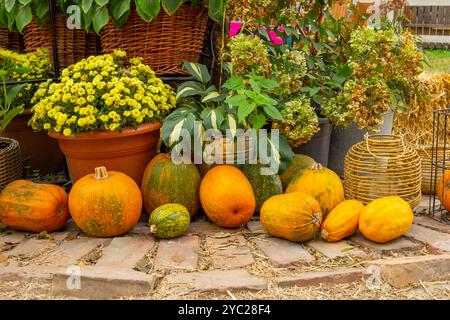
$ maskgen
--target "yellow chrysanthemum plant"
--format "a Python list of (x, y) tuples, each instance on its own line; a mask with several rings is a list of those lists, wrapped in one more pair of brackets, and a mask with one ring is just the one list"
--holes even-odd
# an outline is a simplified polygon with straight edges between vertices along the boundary
[[(20, 53), (0, 48), (0, 59), (9, 59), (13, 64), (19, 68), (28, 70), (25, 72), (18, 72), (14, 71), (9, 74), (7, 81), (24, 81), (44, 79), (49, 77), (52, 66), (48, 49), (41, 48), (34, 52), (26, 53)], [(36, 83), (25, 83), (22, 89), (18, 93), (16, 97), (12, 103), (12, 107), (21, 107), (25, 108), (30, 106), (30, 101), (32, 98), (39, 85)], [(2, 97), (4, 93), (0, 93), (0, 97)]]
[(162, 120), (176, 104), (175, 95), (170, 86), (157, 77), (150, 67), (142, 63), (140, 58), (132, 58), (127, 63), (123, 62), (127, 52), (117, 50), (112, 54), (88, 57), (62, 71), (59, 83), (46, 82), (42, 84), (35, 94), (32, 101), (34, 105), (32, 109), (33, 113), (30, 123), (33, 129), (61, 133), (68, 136), (83, 132), (94, 131), (119, 131), (128, 127), (137, 127), (142, 124)]

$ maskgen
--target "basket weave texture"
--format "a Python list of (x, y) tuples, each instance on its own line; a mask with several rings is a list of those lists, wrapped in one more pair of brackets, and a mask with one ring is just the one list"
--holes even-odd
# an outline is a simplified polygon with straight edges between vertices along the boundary
[(18, 52), (22, 52), (24, 48), (23, 47), (23, 41), (20, 34), (16, 32), (10, 32), (7, 28), (1, 27), (0, 28), (0, 48), (8, 49), (14, 51)]
[[(443, 174), (443, 169), (439, 168), (436, 169), (436, 167), (432, 165), (432, 160), (433, 152), (435, 157), (437, 156), (438, 165), (442, 165), (444, 162), (444, 145), (439, 146), (438, 150), (432, 150), (432, 146), (417, 146), (416, 149), (421, 159), (422, 167), (422, 185), (421, 189), (423, 194), (434, 194), (438, 183)], [(448, 159), (445, 162), (445, 166), (450, 168), (450, 151), (449, 153), (450, 147), (447, 145), (447, 151), (445, 157)], [(437, 170), (437, 178), (435, 179), (436, 172)], [(431, 181), (435, 181), (435, 185), (433, 186), (433, 182)]]
[(9, 183), (22, 177), (22, 171), (21, 152), (19, 144), (16, 140), (4, 137), (0, 137), (0, 191)]
[(144, 63), (150, 65), (157, 75), (165, 75), (186, 74), (182, 67), (182, 61), (198, 62), (200, 58), (205, 36), (208, 19), (208, 11), (203, 7), (192, 7), (187, 4), (183, 4), (171, 17), (162, 9), (157, 17), (148, 23), (141, 19), (133, 7), (130, 16), (126, 23), (119, 28), (113, 25), (111, 21), (101, 30), (101, 45), (105, 53), (111, 53), (116, 49), (121, 49), (127, 52), (128, 58), (137, 57), (142, 57)]
[[(68, 29), (66, 25), (66, 18), (63, 13), (55, 13), (55, 23), (56, 37), (58, 52), (58, 59), (60, 67), (64, 68), (81, 60), (91, 55), (95, 55), (101, 52), (95, 33), (87, 33), (81, 29)], [(39, 26), (34, 19), (24, 30), (24, 38), (25, 50), (28, 52), (33, 52), (40, 48), (49, 48), (52, 55), (53, 52), (52, 37), (50, 23), (48, 23), (42, 27)]]
[(365, 141), (355, 144), (348, 152), (345, 158), (344, 169), (344, 185), (346, 198), (359, 200), (366, 204), (376, 199), (387, 196), (399, 196), (409, 203), (413, 209), (419, 204), (421, 197), (421, 185), (422, 175), (421, 160), (416, 150), (411, 146), (405, 143), (402, 137), (393, 135), (374, 135), (366, 137)]

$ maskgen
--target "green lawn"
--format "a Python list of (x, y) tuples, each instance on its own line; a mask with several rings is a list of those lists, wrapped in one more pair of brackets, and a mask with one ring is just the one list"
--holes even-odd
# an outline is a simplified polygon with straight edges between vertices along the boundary
[(425, 64), (424, 68), (426, 72), (437, 73), (450, 73), (450, 50), (438, 49), (432, 50), (425, 50), (425, 53), (429, 61), (429, 65)]

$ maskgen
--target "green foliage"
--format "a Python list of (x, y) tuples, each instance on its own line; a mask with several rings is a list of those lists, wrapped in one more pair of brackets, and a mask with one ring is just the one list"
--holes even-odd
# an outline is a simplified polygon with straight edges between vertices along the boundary
[[(167, 14), (172, 15), (180, 8), (183, 3), (188, 2), (188, 0), (62, 0), (65, 8), (71, 5), (76, 5), (80, 7), (82, 15), (82, 24), (86, 31), (95, 31), (98, 35), (104, 26), (105, 27), (110, 20), (117, 26), (122, 26), (128, 19), (134, 6), (140, 18), (146, 22), (151, 22), (160, 12), (162, 8)], [(209, 14), (212, 19), (216, 21), (221, 21), (224, 9), (224, 0), (209, 0), (206, 5), (209, 9)], [(193, 6), (198, 6), (202, 3), (198, 1), (190, 1)]]
[(286, 102), (284, 107), (281, 111), (283, 118), (282, 120), (274, 121), (273, 127), (280, 130), (286, 137), (291, 146), (296, 147), (309, 141), (315, 133), (319, 131), (319, 125), (318, 118), (313, 108), (311, 107), (309, 98), (305, 96), (300, 96), (290, 101)]
[(7, 80), (11, 78), (11, 73), (24, 73), (29, 71), (29, 69), (23, 67), (19, 67), (14, 64), (11, 58), (7, 57), (0, 57), (0, 78), (2, 82), (2, 93), (0, 96), (0, 133), (2, 133), (13, 119), (16, 116), (24, 111), (23, 106), (15, 107), (12, 105), (17, 96), (20, 92), (25, 86), (25, 84), (20, 84), (7, 86), (6, 84)]
[(9, 28), (10, 31), (17, 31), (21, 34), (24, 29), (32, 20), (33, 15), (36, 17), (38, 24), (43, 25), (47, 21), (49, 8), (48, 5), (48, 0), (4, 0), (0, 2), (0, 26)]
[(228, 53), (231, 62), (233, 74), (238, 75), (244, 75), (250, 73), (258, 75), (263, 75), (269, 72), (270, 74), (271, 66), (266, 47), (263, 41), (258, 37), (241, 33), (230, 40), (228, 44), (229, 51)]

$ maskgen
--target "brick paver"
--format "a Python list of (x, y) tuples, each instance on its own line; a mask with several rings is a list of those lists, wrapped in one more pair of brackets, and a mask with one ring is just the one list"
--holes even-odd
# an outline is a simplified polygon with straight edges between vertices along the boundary
[(426, 216), (415, 216), (414, 221), (414, 223), (434, 230), (439, 232), (450, 233), (450, 224), (447, 224)]
[(384, 253), (389, 252), (398, 252), (403, 250), (419, 248), (421, 245), (408, 240), (403, 237), (401, 237), (386, 243), (377, 243), (369, 240), (364, 237), (361, 233), (357, 233), (349, 238), (352, 242), (368, 249)]
[(217, 238), (212, 236), (207, 238), (206, 242), (208, 248), (212, 253), (212, 264), (214, 268), (238, 268), (246, 266), (255, 262), (253, 257), (244, 237), (241, 235), (229, 235), (231, 236)]
[(155, 269), (170, 269), (172, 270), (179, 269), (196, 270), (198, 261), (199, 239), (197, 236), (182, 236), (177, 238), (169, 240), (161, 240), (160, 242), (155, 261)]
[(274, 280), (278, 285), (282, 287), (293, 286), (314, 286), (322, 284), (336, 284), (353, 282), (362, 280), (364, 272), (364, 268), (352, 268), (348, 269), (342, 269), (326, 272), (306, 272), (296, 276), (279, 277)]
[(367, 263), (368, 268), (378, 268), (382, 278), (396, 288), (401, 288), (413, 283), (442, 280), (450, 280), (450, 254), (443, 255), (437, 255), (419, 256), (395, 258), (389, 259), (375, 260)]
[(58, 272), (53, 275), (52, 286), (52, 295), (56, 296), (63, 295), (70, 296), (93, 299), (107, 299), (122, 296), (150, 294), (153, 290), (155, 285), (156, 277), (154, 276), (128, 269), (123, 269), (112, 267), (96, 267), (90, 267), (80, 268), (80, 279), (79, 284), (74, 276), (75, 271), (65, 272)]
[(187, 235), (197, 235), (201, 236), (214, 234), (219, 233), (237, 233), (241, 232), (246, 231), (244, 227), (225, 229), (227, 228), (221, 228), (210, 222), (204, 221), (193, 221), (195, 222), (191, 222), (189, 227), (187, 231), (186, 232)]
[(110, 244), (104, 249), (102, 255), (95, 265), (99, 267), (117, 266), (119, 265), (123, 268), (134, 268), (137, 262), (142, 259), (149, 250), (156, 244), (152, 237), (138, 236), (140, 237), (120, 237), (114, 238)]
[(0, 234), (0, 247), (7, 244), (14, 244), (19, 243), (24, 240), (25, 236), (25, 234), (20, 232), (15, 232), (11, 234)]
[(228, 290), (262, 290), (267, 288), (267, 281), (260, 277), (255, 276), (244, 270), (229, 270), (227, 271), (213, 271), (203, 272), (181, 273), (174, 273), (167, 276), (166, 279), (169, 285), (181, 286), (183, 290), (186, 290), (202, 292), (213, 291), (224, 292)]
[(5, 253), (9, 257), (22, 255), (31, 256), (35, 256), (52, 249), (56, 247), (56, 242), (48, 240), (28, 239), (18, 245), (13, 249)]
[(325, 241), (321, 239), (316, 239), (306, 243), (306, 245), (311, 247), (317, 251), (321, 254), (330, 259), (333, 259), (350, 255), (351, 256), (355, 257), (364, 258), (368, 255), (363, 251), (355, 247), (349, 242), (344, 240), (332, 243)]
[(269, 259), (274, 266), (279, 267), (285, 267), (293, 263), (300, 262), (310, 262), (316, 260), (307, 250), (303, 248), (300, 244), (281, 239), (275, 238), (264, 238), (266, 239), (256, 238), (255, 241), (257, 245), (261, 250)]
[(46, 257), (45, 262), (47, 264), (57, 267), (57, 266), (62, 267), (77, 264), (80, 259), (84, 256), (88, 254), (102, 244), (106, 242), (107, 239), (93, 238), (84, 238), (67, 241), (65, 241), (59, 246), (50, 254)]
[(450, 240), (450, 234), (444, 233), (439, 232), (422, 226), (413, 224), (410, 229), (405, 235), (426, 244), (432, 245), (437, 242), (443, 241)]

